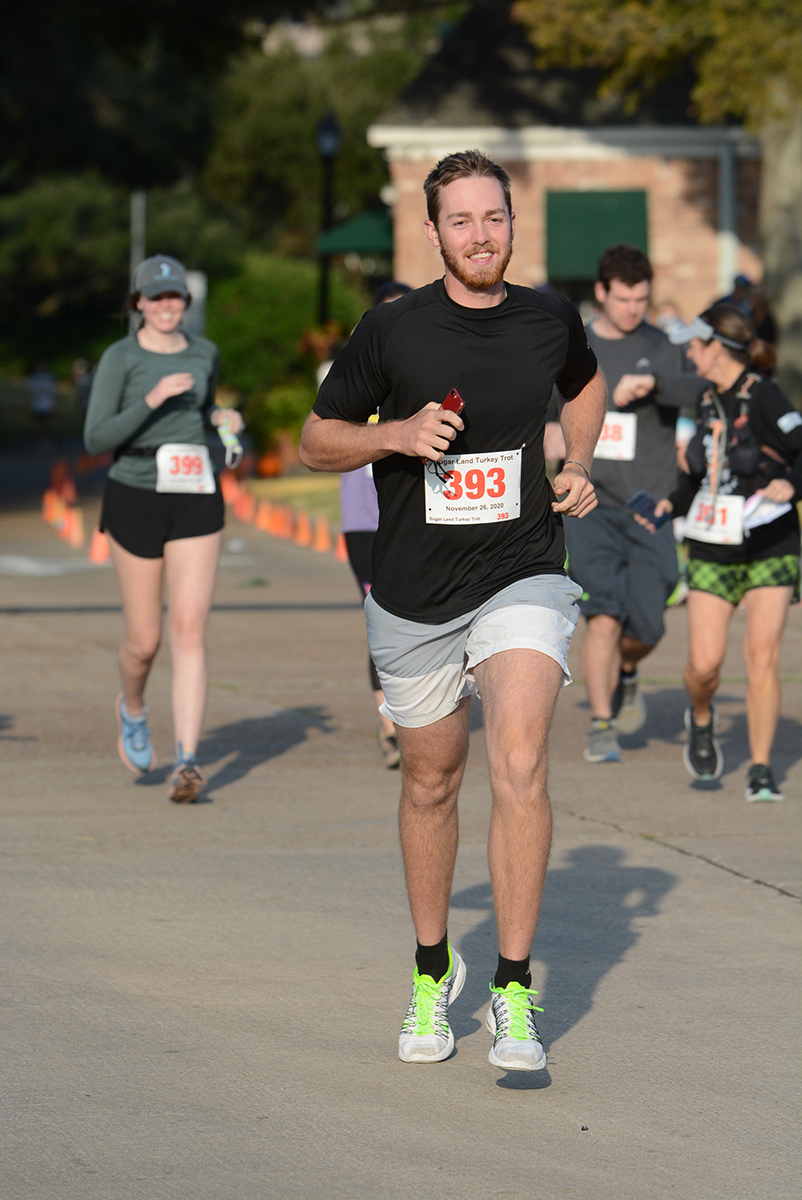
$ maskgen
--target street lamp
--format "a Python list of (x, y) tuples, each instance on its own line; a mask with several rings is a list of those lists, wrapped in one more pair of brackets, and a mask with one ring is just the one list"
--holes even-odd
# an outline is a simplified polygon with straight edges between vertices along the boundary
[[(321, 157), (322, 169), (322, 230), (324, 234), (333, 226), (333, 185), (334, 161), (340, 149), (342, 137), (341, 130), (334, 111), (329, 111), (316, 125), (316, 146)], [(327, 322), (329, 314), (329, 288), (330, 254), (320, 254), (320, 284), (318, 318), (319, 325), (323, 326)]]

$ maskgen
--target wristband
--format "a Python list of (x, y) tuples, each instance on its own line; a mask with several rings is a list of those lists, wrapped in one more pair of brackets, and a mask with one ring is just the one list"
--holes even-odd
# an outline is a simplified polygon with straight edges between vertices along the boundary
[(564, 460), (563, 467), (570, 463), (579, 466), (585, 473), (587, 477), (588, 481), (590, 481), (590, 474), (587, 468), (581, 463), (576, 460)]

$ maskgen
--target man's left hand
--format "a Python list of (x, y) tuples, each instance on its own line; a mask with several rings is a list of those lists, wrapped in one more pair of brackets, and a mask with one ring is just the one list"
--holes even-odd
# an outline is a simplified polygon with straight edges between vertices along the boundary
[(613, 403), (618, 408), (623, 408), (653, 391), (656, 383), (654, 375), (650, 374), (641, 375), (631, 374), (625, 374), (620, 379), (613, 393)]
[(555, 478), (553, 486), (558, 500), (552, 503), (553, 512), (577, 518), (584, 517), (598, 505), (594, 487), (581, 469), (568, 465)]

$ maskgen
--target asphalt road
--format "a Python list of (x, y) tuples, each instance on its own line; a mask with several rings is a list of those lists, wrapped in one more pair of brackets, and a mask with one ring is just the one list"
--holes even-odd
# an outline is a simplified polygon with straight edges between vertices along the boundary
[[(788, 799), (781, 805), (746, 805), (741, 616), (736, 614), (720, 703), (727, 768), (718, 787), (692, 786), (681, 763), (685, 615), (669, 613), (669, 634), (644, 668), (649, 720), (643, 733), (624, 740), (626, 761), (589, 767), (581, 758), (588, 716), (582, 685), (563, 690), (553, 728), (551, 786), (556, 819), (554, 849), (533, 959), (549, 1067), (531, 1076), (491, 1068), (483, 1019), (496, 949), (485, 853), (488, 793), (479, 705), (461, 805), (461, 840), (450, 932), (468, 965), (468, 982), (451, 1012), (458, 1050), (449, 1062), (429, 1067), (400, 1064), (396, 1037), (409, 997), (414, 941), (406, 906), (396, 834), (397, 774), (384, 771), (378, 754), (360, 607), (347, 567), (231, 524), (210, 631), (211, 687), (201, 759), (210, 780), (207, 802), (185, 810), (166, 801), (166, 765), (136, 781), (117, 760), (113, 705), (121, 624), (112, 570), (85, 566), (30, 510), (0, 515), (0, 836), (2, 841), (4, 1125), (1, 1200), (261, 1200), (265, 1198), (582, 1198), (586, 1200), (798, 1196), (799, 816), (802, 805), (802, 612), (793, 611), (783, 653), (784, 702), (774, 761)], [(149, 704), (161, 762), (171, 760), (166, 650), (154, 668)]]

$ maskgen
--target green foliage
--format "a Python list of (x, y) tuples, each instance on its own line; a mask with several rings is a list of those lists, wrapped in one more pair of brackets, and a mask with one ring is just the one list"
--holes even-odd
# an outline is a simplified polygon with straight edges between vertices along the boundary
[(393, 102), (400, 90), (421, 69), (429, 43), (446, 9), (425, 15), (371, 22), (321, 33), (323, 48), (316, 57), (303, 57), (285, 36), (272, 51), (253, 50), (236, 59), (223, 85), (221, 114), (204, 177), (204, 186), (221, 204), (241, 206), (251, 214), (251, 233), (295, 252), (311, 252), (320, 224), (321, 165), (315, 142), (315, 127), (320, 117), (333, 108), (344, 132), (336, 167), (335, 192), (338, 219), (374, 206), (387, 175), (380, 151), (366, 145), (366, 128)]
[(128, 247), (126, 194), (93, 172), (81, 176), (46, 178), (17, 194), (0, 198), (0, 351), (7, 362), (24, 371), (35, 361), (88, 353), (120, 334), (120, 323), (113, 320), (113, 313), (119, 313), (126, 284)]
[(517, 0), (512, 13), (525, 25), (538, 52), (539, 65), (600, 66), (607, 71), (603, 92), (627, 94), (632, 106), (649, 86), (691, 61), (699, 78), (694, 97), (702, 121), (713, 122), (734, 114), (757, 126), (771, 116), (783, 99), (798, 98), (802, 92), (802, 0), (707, 0), (703, 3), (690, 0), (559, 0)]
[(265, 452), (271, 445), (279, 432), (289, 432), (296, 441), (300, 438), (301, 430), (315, 400), (315, 388), (307, 381), (301, 380), (282, 384), (268, 390), (255, 392), (250, 396), (245, 409), (244, 416), (249, 433), (259, 453)]
[[(18, 193), (0, 198), (0, 351), (7, 368), (23, 372), (36, 360), (52, 360), (64, 375), (70, 362), (79, 354), (96, 361), (105, 346), (128, 331), (122, 312), (128, 282), (130, 193), (91, 171), (82, 175), (45, 177)], [(236, 269), (242, 250), (242, 237), (235, 225), (195, 193), (180, 186), (149, 193), (149, 252), (172, 253), (190, 266), (221, 274)]]
[[(243, 392), (259, 391), (263, 393), (278, 384), (305, 375), (312, 381), (314, 365), (299, 349), (299, 343), (305, 331), (316, 322), (318, 271), (314, 263), (254, 252), (246, 255), (241, 273), (216, 283), (211, 287), (207, 308), (207, 335), (220, 346), (223, 382)], [(331, 314), (348, 331), (356, 324), (369, 301), (347, 284), (343, 276), (334, 271), (331, 290)]]

